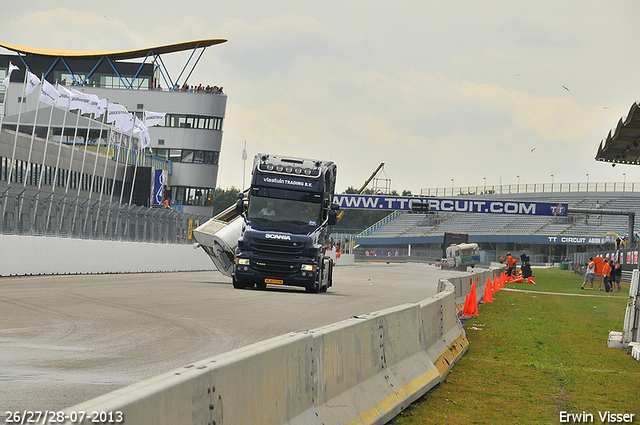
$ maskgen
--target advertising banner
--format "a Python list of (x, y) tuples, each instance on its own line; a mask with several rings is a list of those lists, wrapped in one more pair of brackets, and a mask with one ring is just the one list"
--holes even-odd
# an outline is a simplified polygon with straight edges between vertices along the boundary
[(154, 170), (153, 192), (152, 205), (162, 205), (164, 198), (164, 189), (167, 183), (167, 170), (158, 170)]
[(428, 212), (482, 213), (537, 216), (546, 216), (567, 217), (568, 204), (556, 203), (530, 202), (499, 200), (455, 198), (408, 197), (392, 196), (341, 194), (334, 196), (334, 201), (343, 209), (385, 210), (408, 211), (417, 210), (426, 211), (428, 206)]

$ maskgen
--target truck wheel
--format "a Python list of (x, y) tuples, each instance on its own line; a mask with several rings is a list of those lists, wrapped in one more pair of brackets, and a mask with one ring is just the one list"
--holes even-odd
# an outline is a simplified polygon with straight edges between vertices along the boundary
[(236, 276), (232, 276), (232, 283), (234, 288), (237, 289), (244, 289), (246, 288), (246, 284), (238, 282), (235, 277)]
[(332, 287), (333, 273), (333, 262), (330, 258), (327, 264), (328, 268), (328, 272), (327, 287)]
[(309, 286), (305, 287), (306, 292), (315, 293), (319, 293), (321, 290), (321, 284), (320, 282), (316, 282), (311, 286)]

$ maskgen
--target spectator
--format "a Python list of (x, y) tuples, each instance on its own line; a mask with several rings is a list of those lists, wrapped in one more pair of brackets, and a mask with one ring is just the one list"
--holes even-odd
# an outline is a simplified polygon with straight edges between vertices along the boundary
[(512, 257), (510, 252), (508, 252), (507, 255), (506, 263), (507, 269), (507, 276), (512, 276), (512, 274), (514, 271), (514, 258)]
[(593, 282), (595, 274), (595, 262), (593, 261), (593, 257), (590, 257), (589, 262), (587, 265), (587, 269), (585, 275), (584, 281), (581, 287), (581, 289), (585, 289), (585, 286), (588, 280), (591, 282), (591, 288), (588, 289), (593, 289)]
[[(611, 290), (610, 282), (611, 266), (608, 259), (605, 258), (603, 262), (602, 279), (604, 283), (605, 288), (605, 292), (610, 292)], [(601, 290), (600, 288), (597, 290)]]
[(613, 290), (613, 283), (614, 281), (617, 287), (617, 292), (621, 292), (621, 283), (622, 269), (619, 260), (616, 260), (614, 264), (612, 285), (612, 292)]

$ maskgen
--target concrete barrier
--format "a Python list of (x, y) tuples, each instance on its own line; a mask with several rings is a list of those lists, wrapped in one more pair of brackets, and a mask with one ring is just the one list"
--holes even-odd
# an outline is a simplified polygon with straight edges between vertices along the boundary
[(335, 251), (328, 251), (327, 256), (331, 258), (336, 266), (350, 266), (355, 265), (355, 255), (353, 254), (342, 254), (338, 258)]
[(152, 272), (215, 270), (214, 266), (206, 254), (201, 250), (194, 250), (192, 245), (185, 245), (150, 243), (91, 240), (37, 236), (0, 235), (0, 276), (51, 274), (74, 274)]
[[(468, 348), (468, 343), (462, 326), (456, 314), (456, 293), (462, 291), (470, 277), (439, 281), (440, 293), (416, 304), (407, 304), (357, 317), (305, 332), (286, 334), (183, 367), (66, 409), (66, 413), (91, 412), (123, 418), (125, 424), (199, 424), (222, 425), (257, 424), (337, 424), (385, 424), (411, 403), (442, 381)], [(76, 419), (67, 423), (91, 423), (90, 417), (83, 422)]]

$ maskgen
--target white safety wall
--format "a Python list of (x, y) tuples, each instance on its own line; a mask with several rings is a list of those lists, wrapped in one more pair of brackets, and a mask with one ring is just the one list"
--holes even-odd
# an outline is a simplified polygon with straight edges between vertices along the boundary
[(105, 273), (151, 272), (210, 270), (215, 270), (212, 262), (202, 249), (194, 250), (193, 245), (183, 245), (91, 240), (35, 236), (0, 235), (0, 276), (51, 274), (82, 274)]

